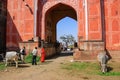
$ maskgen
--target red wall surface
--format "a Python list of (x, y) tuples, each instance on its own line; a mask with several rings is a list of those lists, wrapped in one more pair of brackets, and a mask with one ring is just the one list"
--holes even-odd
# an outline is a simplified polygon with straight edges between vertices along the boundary
[(120, 0), (104, 0), (104, 5), (105, 19), (105, 31), (106, 43), (106, 47), (110, 50), (120, 50), (120, 34), (119, 36), (120, 32), (120, 5), (119, 7)]
[[(60, 3), (67, 5), (68, 5), (74, 9), (76, 11), (78, 24), (78, 37), (82, 39), (88, 41), (89, 40), (100, 40), (105, 42), (105, 45), (108, 50), (120, 50), (120, 22), (119, 24), (120, 18), (120, 5), (119, 7), (120, 0), (87, 0), (88, 6), (88, 39), (86, 40), (85, 25), (85, 11), (84, 0), (43, 0), (45, 2), (42, 2), (42, 0), (39, 0), (38, 0), (39, 4), (38, 2), (37, 26), (37, 34), (35, 34), (43, 39), (45, 38), (45, 25), (44, 23), (45, 19), (45, 15), (48, 10), (55, 5), (59, 4)], [(8, 12), (7, 13), (7, 32), (6, 30), (7, 36), (7, 47), (14, 46), (16, 46), (17, 47), (19, 42), (22, 41), (26, 41), (32, 38), (34, 33), (34, 15), (33, 17), (34, 11), (34, 0), (8, 0), (7, 7)], [(28, 5), (28, 6), (25, 5), (25, 1)]]
[[(33, 0), (24, 0), (26, 1), (20, 0), (7, 0), (7, 29), (6, 33), (7, 31), (6, 39), (7, 47), (18, 47), (18, 43), (22, 41), (27, 41), (27, 40), (32, 38), (33, 36), (33, 21), (34, 23), (33, 18), (33, 7), (34, 5)], [(25, 1), (28, 5), (28, 6), (25, 5)]]
[(102, 40), (102, 32), (101, 19), (101, 12), (100, 7), (101, 9), (100, 4), (100, 0), (88, 0), (88, 16), (89, 20), (88, 21), (89, 25), (88, 23), (89, 28), (88, 26), (89, 31), (88, 35), (89, 33), (89, 40)]

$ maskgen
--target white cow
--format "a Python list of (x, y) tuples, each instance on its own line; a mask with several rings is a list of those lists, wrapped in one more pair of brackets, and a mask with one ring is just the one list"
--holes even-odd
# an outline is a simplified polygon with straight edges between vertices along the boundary
[(5, 66), (7, 66), (9, 61), (14, 61), (16, 64), (16, 69), (18, 66), (18, 59), (19, 57), (17, 52), (15, 51), (8, 51), (10, 52), (6, 52), (5, 61)]
[(98, 55), (97, 57), (99, 62), (100, 62), (101, 70), (103, 73), (107, 72), (107, 66), (108, 56), (106, 55), (106, 51), (101, 51)]

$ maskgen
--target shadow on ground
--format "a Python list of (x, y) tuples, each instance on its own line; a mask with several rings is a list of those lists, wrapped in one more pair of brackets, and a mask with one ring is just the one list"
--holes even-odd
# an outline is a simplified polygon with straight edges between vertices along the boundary
[(59, 53), (58, 53), (55, 55), (51, 56), (47, 58), (46, 59), (46, 60), (55, 59), (59, 57), (64, 57), (69, 56), (73, 56), (73, 52), (71, 51), (63, 51)]
[(47, 61), (41, 63), (41, 62), (37, 64), (40, 65), (46, 65), (54, 61), (50, 60), (45, 60)]
[(21, 68), (26, 68), (31, 66), (28, 64), (19, 64), (18, 67)]
[(73, 52), (71, 51), (64, 51), (60, 53), (58, 57), (70, 56), (74, 55), (73, 54)]
[(107, 68), (107, 72), (109, 72), (113, 70), (113, 68), (109, 66)]

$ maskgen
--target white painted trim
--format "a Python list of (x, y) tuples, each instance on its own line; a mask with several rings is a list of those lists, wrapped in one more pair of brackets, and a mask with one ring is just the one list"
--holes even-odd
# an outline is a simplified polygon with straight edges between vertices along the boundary
[(88, 39), (88, 4), (87, 0), (85, 0), (84, 4), (85, 6), (85, 37), (87, 41)]
[(34, 0), (34, 37), (36, 37), (37, 30), (36, 32), (37, 26), (37, 9), (38, 5), (36, 4), (38, 4), (38, 0)]

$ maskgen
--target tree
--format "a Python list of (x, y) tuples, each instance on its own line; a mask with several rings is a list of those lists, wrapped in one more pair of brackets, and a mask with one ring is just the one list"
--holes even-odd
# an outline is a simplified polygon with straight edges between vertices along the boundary
[(68, 43), (70, 45), (74, 43), (75, 41), (74, 37), (72, 37), (74, 36), (70, 34), (68, 35), (64, 35), (59, 38), (64, 42), (65, 42), (66, 47), (68, 47)]

